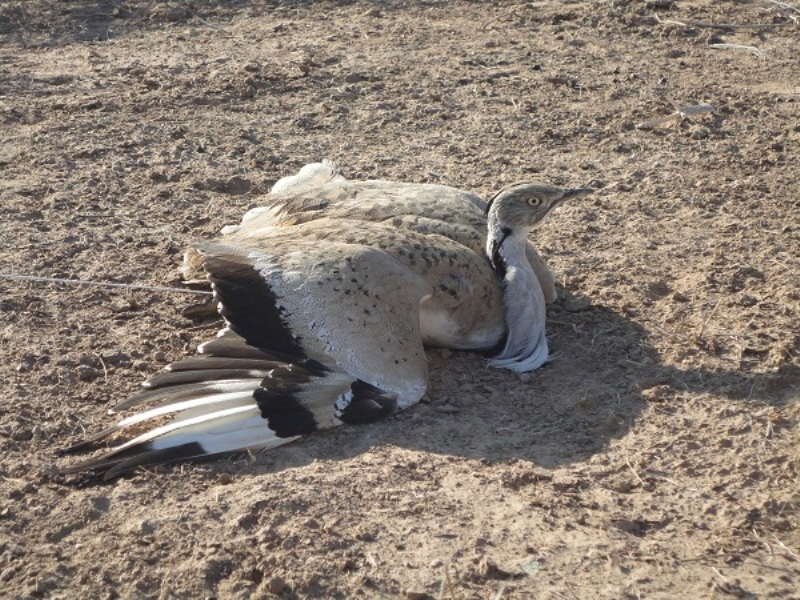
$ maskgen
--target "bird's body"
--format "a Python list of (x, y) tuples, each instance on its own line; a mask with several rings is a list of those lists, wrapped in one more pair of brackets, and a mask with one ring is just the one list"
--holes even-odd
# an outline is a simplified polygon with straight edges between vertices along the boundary
[(527, 233), (563, 198), (585, 194), (588, 190), (566, 191), (538, 184), (518, 184), (498, 193), (488, 206), (476, 196), (453, 188), (379, 181), (349, 182), (327, 163), (306, 166), (298, 175), (278, 182), (263, 207), (248, 212), (238, 226), (226, 227), (220, 240), (199, 244), (186, 255), (186, 279), (208, 278), (226, 326), (217, 339), (200, 346), (198, 356), (176, 363), (144, 385), (149, 390), (122, 404), (123, 409), (144, 402), (152, 407), (77, 445), (81, 448), (128, 427), (172, 416), (172, 421), (154, 428), (78, 468), (105, 469), (109, 477), (136, 466), (231, 451), (276, 446), (313, 431), (344, 423), (367, 423), (417, 403), (427, 388), (427, 366), (423, 344), (484, 351), (493, 365), (520, 371), (535, 369), (546, 360), (545, 299), (554, 297), (553, 276), (527, 241)]

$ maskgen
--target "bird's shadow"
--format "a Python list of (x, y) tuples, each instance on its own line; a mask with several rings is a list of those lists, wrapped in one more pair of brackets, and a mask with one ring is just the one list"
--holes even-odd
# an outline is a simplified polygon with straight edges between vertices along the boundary
[(800, 369), (789, 365), (773, 373), (757, 373), (738, 367), (727, 370), (680, 369), (664, 363), (649, 342), (647, 331), (633, 319), (560, 290), (561, 298), (549, 311), (548, 335), (554, 356), (545, 367), (524, 375), (490, 368), (477, 354), (430, 349), (430, 388), (420, 404), (385, 422), (371, 425), (343, 427), (244, 459), (240, 456), (209, 463), (213, 471), (257, 474), (301, 466), (315, 460), (344, 460), (366, 453), (373, 448), (389, 445), (414, 451), (496, 462), (521, 460), (546, 469), (584, 461), (605, 448), (613, 440), (625, 436), (652, 403), (667, 411), (687, 393), (702, 392), (717, 394), (732, 402), (755, 401), (779, 405), (800, 397)]

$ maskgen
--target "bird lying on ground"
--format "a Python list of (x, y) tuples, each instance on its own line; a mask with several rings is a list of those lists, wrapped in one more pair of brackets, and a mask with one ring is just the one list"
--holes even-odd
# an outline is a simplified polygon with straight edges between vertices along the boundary
[(306, 165), (298, 175), (278, 181), (263, 206), (247, 213), (239, 225), (226, 227), (218, 240), (199, 243), (185, 255), (185, 279), (203, 278), (210, 282), (224, 326), (216, 338), (199, 346), (197, 355), (172, 364), (144, 384), (145, 391), (116, 406), (114, 412), (145, 404), (149, 407), (69, 448), (68, 452), (96, 447), (104, 439), (135, 431), (131, 439), (65, 471), (93, 471), (108, 479), (141, 466), (240, 451), (271, 448), (333, 425), (369, 423), (416, 404), (427, 390), (427, 367), (424, 345), (483, 352), (491, 366), (523, 372), (539, 368), (549, 358), (545, 333), (546, 301), (555, 298), (554, 277), (526, 237), (561, 202), (591, 193), (589, 189), (562, 189), (527, 181), (504, 188), (486, 204), (473, 194), (449, 187), (380, 181), (348, 181), (328, 162)]

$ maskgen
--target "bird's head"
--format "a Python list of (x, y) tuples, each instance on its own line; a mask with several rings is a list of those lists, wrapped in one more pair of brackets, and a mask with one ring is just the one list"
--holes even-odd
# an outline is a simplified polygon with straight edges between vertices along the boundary
[(550, 211), (565, 200), (587, 195), (593, 191), (587, 188), (563, 189), (535, 182), (519, 182), (506, 187), (496, 194), (489, 202), (486, 209), (487, 216), (501, 227), (513, 230), (523, 229), (529, 230), (540, 224)]

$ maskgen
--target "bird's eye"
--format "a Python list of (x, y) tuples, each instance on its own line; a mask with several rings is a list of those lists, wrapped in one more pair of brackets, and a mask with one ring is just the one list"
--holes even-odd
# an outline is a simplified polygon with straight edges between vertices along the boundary
[(537, 197), (529, 197), (527, 201), (528, 205), (532, 207), (538, 207), (541, 203), (541, 199)]

